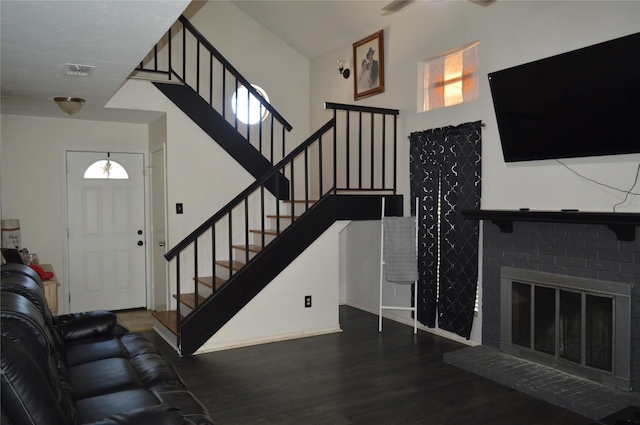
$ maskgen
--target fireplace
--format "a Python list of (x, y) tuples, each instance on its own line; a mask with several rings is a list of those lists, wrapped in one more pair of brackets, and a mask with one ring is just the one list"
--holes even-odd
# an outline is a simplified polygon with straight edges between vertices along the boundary
[(630, 285), (619, 283), (509, 267), (500, 267), (501, 316), (500, 349), (505, 352), (612, 386), (627, 390), (630, 386)]
[[(640, 406), (640, 230), (640, 214), (609, 214), (606, 222), (597, 221), (602, 214), (561, 212), (541, 214), (513, 212), (506, 217), (501, 213), (489, 212), (487, 217), (474, 214), (466, 218), (483, 219), (482, 266), (482, 345), (449, 353), (445, 357), (446, 362), (591, 418), (599, 419), (631, 406)], [(512, 295), (502, 296), (502, 273), (505, 268), (510, 279), (525, 285), (516, 287), (523, 298), (515, 301), (525, 305), (530, 302), (529, 315), (522, 313), (517, 325), (530, 330), (522, 345), (512, 347), (520, 354), (514, 355), (503, 352), (502, 334), (507, 322), (511, 322), (511, 314), (505, 317), (505, 309), (512, 309)], [(581, 346), (596, 335), (616, 348), (599, 349), (588, 354)], [(538, 301), (547, 299), (552, 301), (538, 303), (542, 323), (531, 331), (531, 311), (536, 308), (536, 285)], [(538, 351), (525, 344), (533, 338), (538, 341)], [(616, 330), (621, 323), (626, 323), (628, 331)], [(563, 299), (562, 313), (554, 307)], [(549, 340), (554, 340), (554, 348), (549, 350)], [(626, 318), (618, 316), (625, 311), (630, 312)], [(555, 339), (563, 341), (555, 348)], [(605, 329), (612, 329), (609, 338)], [(588, 323), (595, 315), (600, 318)], [(626, 307), (617, 302), (628, 302)], [(587, 221), (578, 221), (584, 215)]]
[[(581, 285), (585, 283), (584, 288), (589, 288), (587, 281), (612, 282), (629, 288), (621, 290), (622, 294), (630, 294), (629, 340), (629, 384), (625, 391), (640, 392), (640, 237), (623, 239), (604, 224), (522, 221), (513, 223), (512, 229), (485, 221), (483, 225), (482, 318), (482, 344), (499, 350), (501, 346), (503, 319), (501, 287), (501, 272), (504, 267), (564, 276)], [(634, 227), (629, 236), (637, 236)], [(640, 224), (640, 214), (636, 214), (638, 222)], [(616, 318), (616, 325), (621, 320)]]

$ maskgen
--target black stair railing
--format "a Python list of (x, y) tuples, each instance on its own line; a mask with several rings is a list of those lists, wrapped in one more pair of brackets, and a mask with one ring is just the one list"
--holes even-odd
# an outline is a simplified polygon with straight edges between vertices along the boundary
[[(180, 336), (181, 312), (180, 294), (185, 292), (184, 287), (194, 291), (195, 308), (190, 314), (194, 314), (200, 303), (197, 282), (200, 276), (211, 276), (216, 279), (216, 263), (222, 259), (229, 261), (233, 260), (234, 240), (237, 247), (243, 248), (244, 258), (235, 259), (243, 262), (246, 266), (250, 264), (249, 245), (258, 245), (261, 252), (267, 245), (266, 232), (270, 231), (278, 236), (313, 207), (314, 202), (329, 194), (339, 194), (343, 191), (379, 191), (389, 194), (396, 194), (397, 130), (397, 120), (398, 110), (327, 103), (324, 108), (333, 110), (333, 117), (316, 132), (287, 155), (268, 172), (252, 184), (164, 255), (168, 261), (175, 261), (176, 279), (176, 328)], [(290, 180), (288, 201), (277, 201), (286, 198), (277, 193), (273, 196), (265, 189), (265, 185), (275, 174), (282, 174)], [(298, 206), (298, 211), (282, 212), (281, 202), (288, 202)], [(275, 228), (268, 229), (264, 218), (269, 214), (275, 217)], [(233, 284), (234, 268), (229, 266), (229, 277), (224, 285)], [(252, 233), (259, 235), (252, 243), (250, 235)], [(213, 284), (213, 294), (206, 296), (215, 296), (216, 288)]]
[[(285, 134), (293, 128), (284, 118), (240, 72), (182, 15), (178, 20), (141, 62), (135, 70), (139, 75), (150, 74), (161, 75), (169, 81), (178, 81), (191, 87), (237, 130), (250, 143), (266, 158), (273, 164), (286, 155), (286, 147)], [(246, 124), (240, 121), (233, 109), (237, 110), (243, 105), (252, 105), (258, 102), (257, 106), (248, 108), (247, 117), (252, 124)], [(242, 87), (246, 88), (246, 93), (242, 96), (233, 96)]]

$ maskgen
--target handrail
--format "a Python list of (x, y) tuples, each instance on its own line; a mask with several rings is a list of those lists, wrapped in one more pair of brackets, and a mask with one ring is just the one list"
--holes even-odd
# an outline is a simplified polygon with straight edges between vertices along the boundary
[(259, 100), (262, 105), (278, 119), (278, 121), (282, 123), (288, 131), (292, 131), (292, 127), (272, 105), (268, 103), (256, 89), (252, 86), (250, 82), (241, 75), (237, 70), (191, 23), (183, 14), (178, 19), (199, 41), (232, 75), (246, 87), (251, 94)]
[[(187, 18), (182, 15), (137, 67), (136, 71), (166, 75), (169, 81), (175, 79), (189, 86), (196, 92), (266, 158), (273, 164), (286, 155), (285, 133), (292, 131), (292, 126), (260, 93), (202, 34)], [(258, 113), (262, 116), (265, 110), (270, 116), (262, 118), (253, 124), (241, 123), (235, 113), (229, 112), (234, 105), (237, 109), (239, 103), (249, 102), (252, 95), (261, 105)], [(241, 86), (247, 89), (246, 99), (237, 99), (232, 103), (232, 96)]]
[(399, 115), (399, 110), (395, 109), (383, 108), (358, 105), (343, 104), (339, 103), (325, 102), (325, 109), (329, 109), (369, 113), (391, 115)]

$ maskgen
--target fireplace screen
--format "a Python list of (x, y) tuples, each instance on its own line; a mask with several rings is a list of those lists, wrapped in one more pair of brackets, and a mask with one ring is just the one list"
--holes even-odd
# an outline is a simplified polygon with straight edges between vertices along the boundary
[(501, 271), (501, 349), (508, 353), (517, 355), (583, 376), (624, 388), (628, 381), (630, 365), (629, 353), (630, 303), (630, 285), (503, 267)]
[(538, 285), (513, 281), (512, 286), (512, 319), (511, 327), (513, 344), (542, 353), (558, 357), (571, 362), (610, 372), (613, 367), (613, 297), (582, 293)]

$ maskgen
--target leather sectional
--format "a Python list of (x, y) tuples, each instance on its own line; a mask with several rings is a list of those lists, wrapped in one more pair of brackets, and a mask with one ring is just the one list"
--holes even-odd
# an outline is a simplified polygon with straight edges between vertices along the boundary
[(1, 384), (2, 424), (11, 425), (36, 424), (40, 425), (75, 424), (134, 424), (138, 425), (209, 424), (213, 423), (206, 409), (186, 387), (180, 377), (149, 340), (139, 333), (133, 333), (116, 323), (116, 315), (107, 311), (97, 311), (53, 317), (47, 306), (40, 277), (25, 265), (7, 264), (1, 268), (1, 308), (0, 341), (2, 373)]

